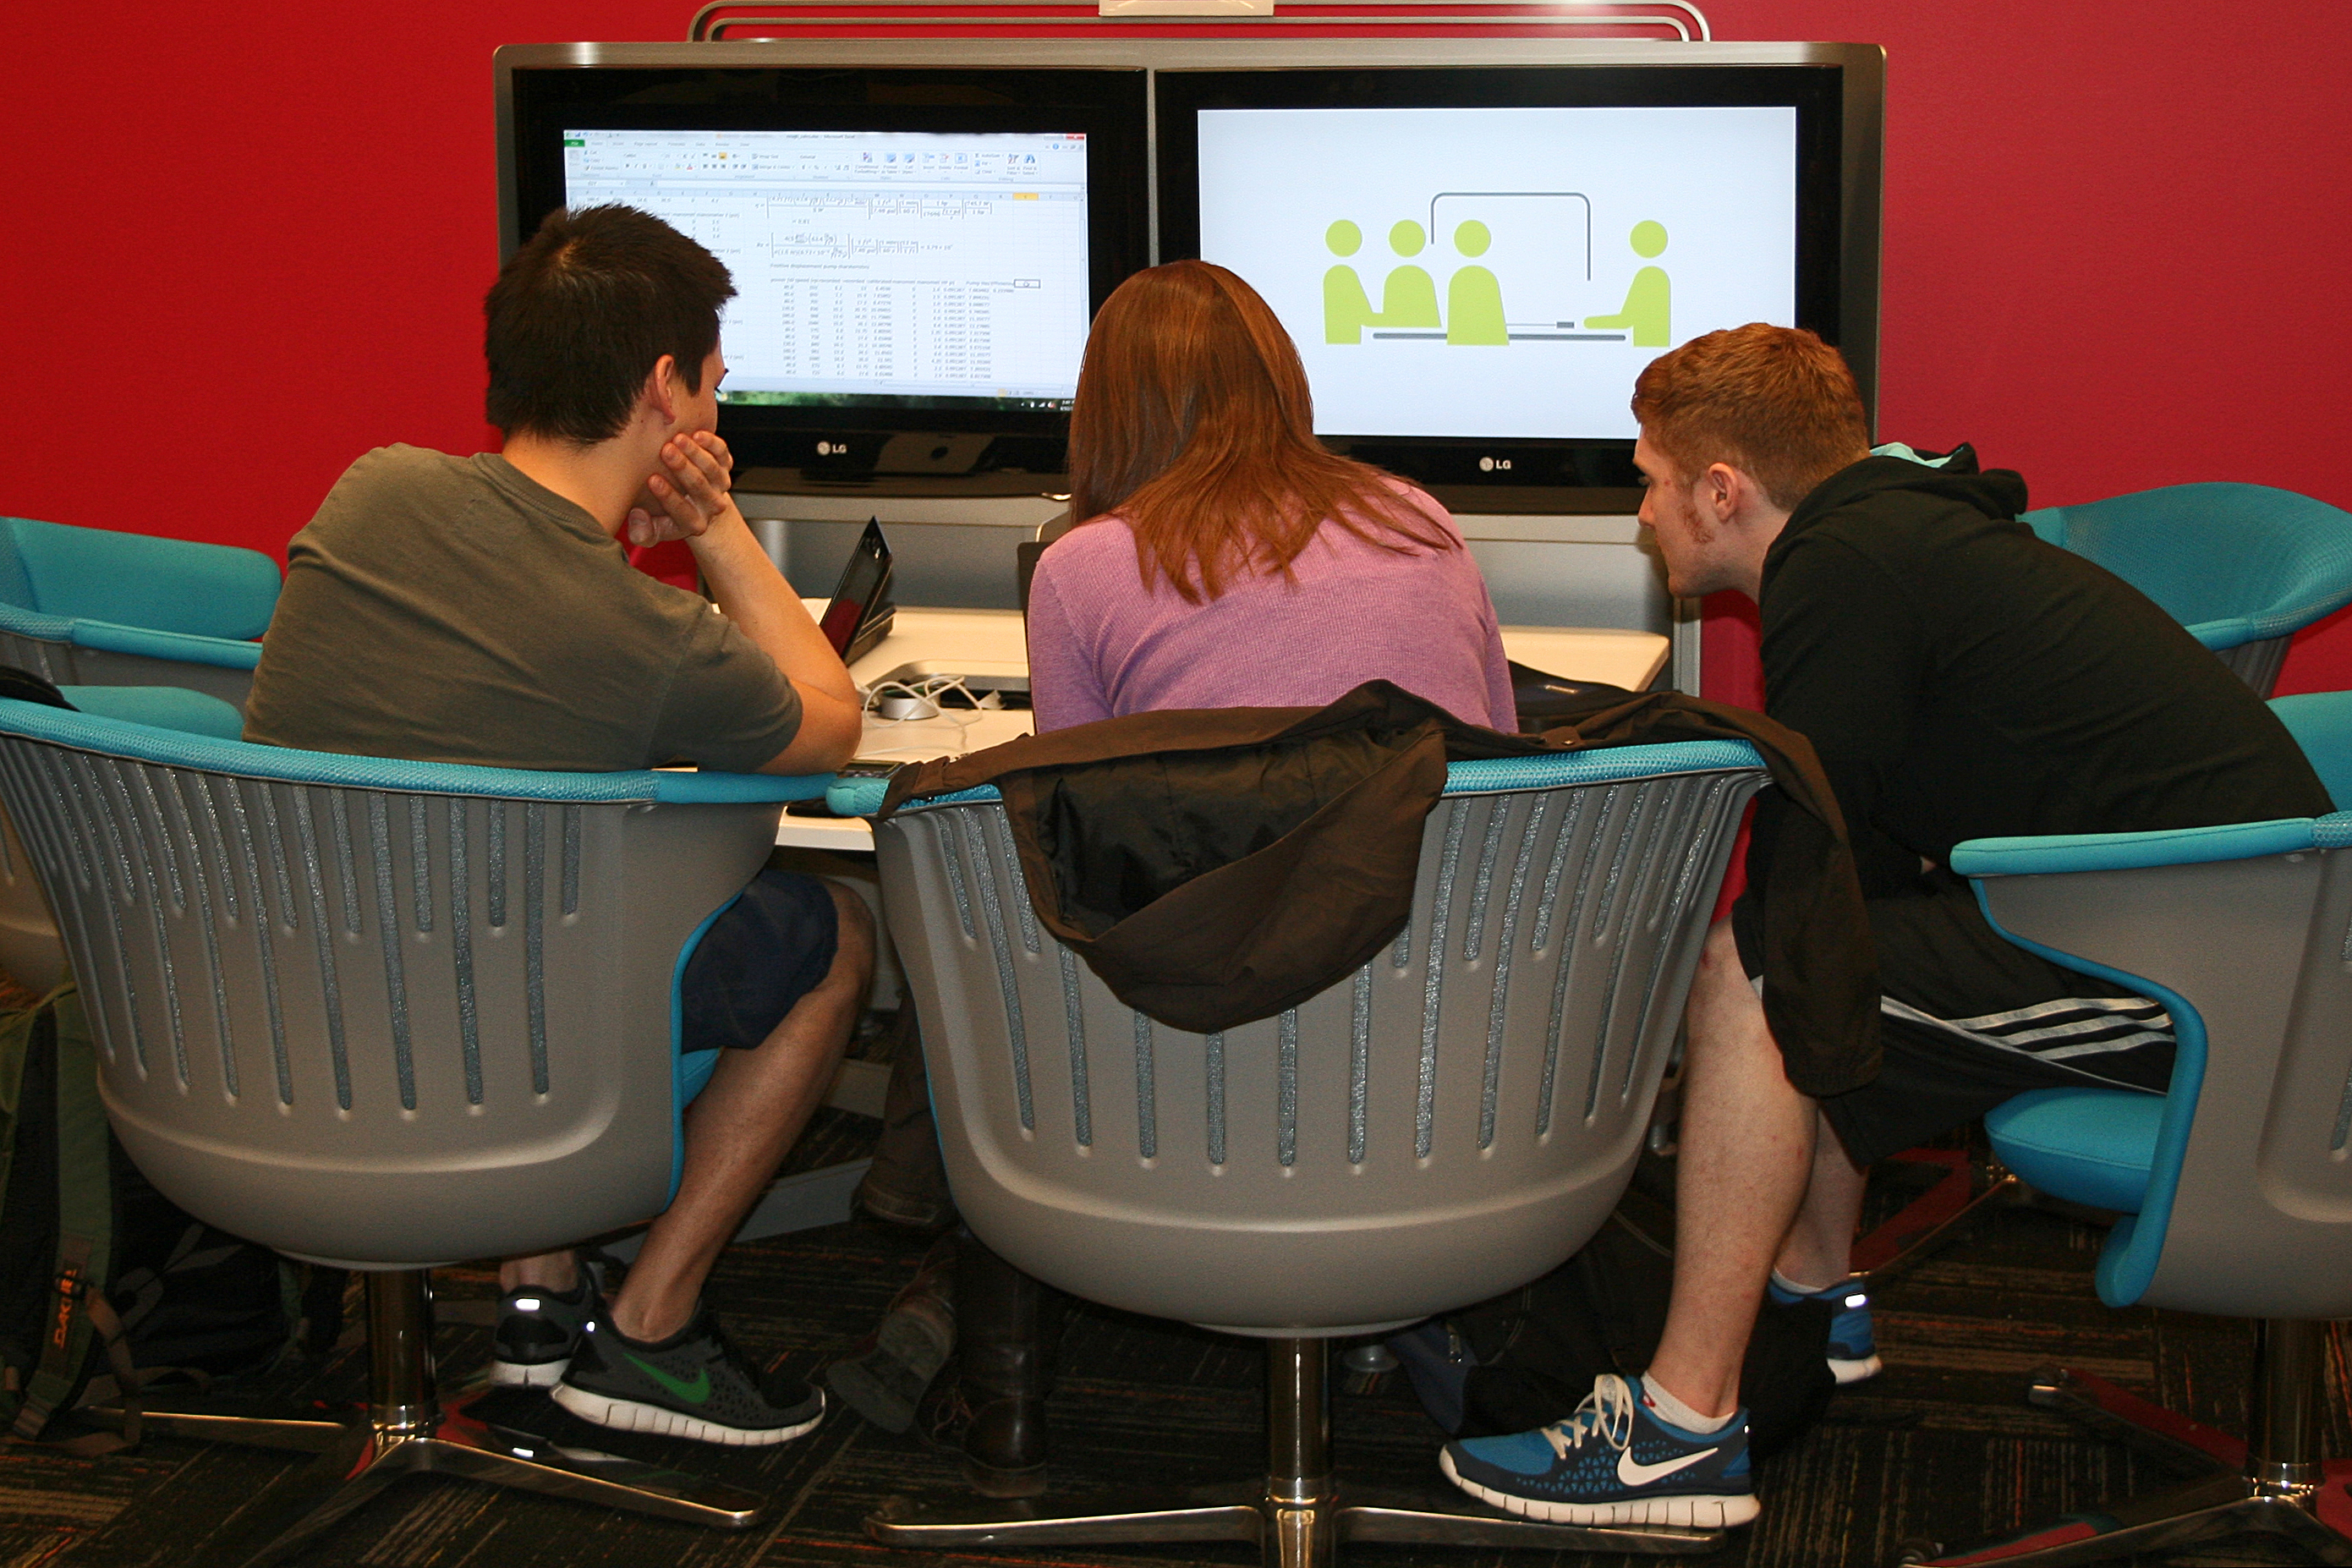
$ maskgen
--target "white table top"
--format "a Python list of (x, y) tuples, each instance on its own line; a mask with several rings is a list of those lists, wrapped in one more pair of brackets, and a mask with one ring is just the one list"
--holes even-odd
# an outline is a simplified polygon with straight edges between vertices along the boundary
[[(889, 635), (856, 660), (850, 672), (863, 685), (937, 675), (966, 675), (978, 686), (1026, 689), (1027, 668), (1022, 616), (1015, 610), (899, 608)], [(1601, 681), (1635, 690), (1645, 689), (1664, 667), (1670, 648), (1665, 637), (1630, 630), (1507, 626), (1501, 628), (1507, 654), (1519, 663), (1576, 680)], [(1028, 710), (947, 710), (936, 720), (891, 721), (868, 713), (859, 756), (903, 763), (970, 753), (1031, 732)], [(780, 820), (778, 845), (856, 852), (872, 849), (871, 831), (864, 820), (787, 815)], [(819, 616), (824, 601), (803, 601)]]

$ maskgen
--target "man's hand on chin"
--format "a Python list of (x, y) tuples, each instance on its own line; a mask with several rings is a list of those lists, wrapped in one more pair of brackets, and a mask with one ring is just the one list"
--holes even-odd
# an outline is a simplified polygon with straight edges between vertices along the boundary
[(659, 450), (660, 469), (652, 474), (627, 515), (625, 526), (630, 542), (639, 548), (677, 540), (694, 541), (735, 510), (731, 496), (731, 456), (724, 441), (712, 431), (698, 431), (672, 436)]

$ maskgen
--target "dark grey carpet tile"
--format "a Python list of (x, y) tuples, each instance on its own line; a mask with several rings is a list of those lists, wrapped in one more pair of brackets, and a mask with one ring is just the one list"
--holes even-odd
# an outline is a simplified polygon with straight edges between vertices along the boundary
[[(2084, 1368), (2207, 1423), (2234, 1431), (2243, 1417), (2252, 1332), (2235, 1321), (2102, 1307), (2090, 1283), (2098, 1232), (2055, 1215), (1999, 1212), (1879, 1295), (1884, 1376), (1839, 1395), (1822, 1426), (1759, 1471), (1764, 1519), (1705, 1562), (1724, 1568), (1879, 1568), (1921, 1539), (1955, 1543), (2168, 1484), (2168, 1473), (2022, 1402), (2026, 1373), (2051, 1361)], [(1256, 1556), (1244, 1545), (923, 1555), (886, 1551), (864, 1537), (864, 1517), (893, 1498), (950, 1500), (962, 1494), (951, 1458), (839, 1411), (807, 1439), (771, 1450), (728, 1450), (604, 1432), (572, 1419), (538, 1394), (506, 1391), (475, 1412), (571, 1446), (589, 1446), (760, 1491), (772, 1501), (762, 1525), (740, 1534), (708, 1531), (454, 1481), (401, 1481), (300, 1561), (300, 1568), (929, 1568), (1244, 1565)], [(1063, 1379), (1053, 1405), (1056, 1492), (1247, 1479), (1262, 1466), (1262, 1359), (1255, 1344), (1095, 1308), (1074, 1312), (1062, 1343)], [(276, 1454), (159, 1439), (138, 1453), (83, 1461), (40, 1448), (0, 1447), (0, 1568), (176, 1568), (292, 1465)], [(866, 1329), (916, 1267), (922, 1243), (853, 1224), (732, 1249), (713, 1277), (708, 1298), (751, 1355), (805, 1376)], [(1370, 1394), (1339, 1397), (1334, 1413), (1343, 1484), (1430, 1486), (1439, 1435), (1393, 1376)], [(437, 1340), (446, 1386), (459, 1386), (483, 1364), (495, 1270), (479, 1265), (442, 1271), (436, 1289), (452, 1311)], [(327, 1364), (237, 1393), (249, 1405), (304, 1407), (360, 1396), (365, 1359), (353, 1335)], [(1357, 1549), (1362, 1568), (1503, 1568), (1504, 1553), (1389, 1547)], [(2352, 1450), (2342, 1334), (2332, 1342), (2328, 1428), (2337, 1451)], [(2257, 1548), (2177, 1558), (2200, 1566), (2266, 1562)], [(1633, 1567), (1659, 1559), (1568, 1556), (1550, 1561)], [(1905, 1196), (1899, 1189), (1873, 1199), (1886, 1213)], [(1547, 1554), (1517, 1553), (1508, 1563), (1536, 1568)]]

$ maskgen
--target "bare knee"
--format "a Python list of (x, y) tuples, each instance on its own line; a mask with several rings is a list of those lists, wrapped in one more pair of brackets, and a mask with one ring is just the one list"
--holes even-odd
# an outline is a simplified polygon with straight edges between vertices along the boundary
[(1765, 1024), (1760, 998), (1743, 964), (1729, 919), (1716, 922), (1706, 940), (1691, 988), (1685, 1012), (1688, 1057), (1694, 1061), (1716, 1058), (1727, 1051), (1771, 1047)]
[(1695, 986), (1702, 984), (1715, 985), (1736, 984), (1746, 987), (1749, 983), (1740, 958), (1731, 920), (1727, 917), (1717, 921), (1712, 925), (1703, 946)]
[(1727, 1011), (1743, 1012), (1751, 1007), (1760, 1010), (1760, 1000), (1740, 956), (1729, 918), (1715, 922), (1704, 943), (1691, 986), (1688, 1009), (1693, 1027), (1698, 1027), (1701, 1016)]

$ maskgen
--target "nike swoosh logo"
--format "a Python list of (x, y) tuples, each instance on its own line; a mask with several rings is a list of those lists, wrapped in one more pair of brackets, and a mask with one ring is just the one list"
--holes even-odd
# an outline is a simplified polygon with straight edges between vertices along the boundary
[(1654, 1465), (1643, 1464), (1635, 1461), (1629, 1448), (1621, 1451), (1617, 1470), (1618, 1479), (1627, 1487), (1636, 1487), (1656, 1481), (1696, 1464), (1716, 1453), (1717, 1449), (1711, 1448)]
[(632, 1353), (623, 1352), (626, 1360), (676, 1397), (689, 1404), (701, 1405), (709, 1397), (711, 1384), (708, 1368), (698, 1368), (694, 1378), (690, 1381), (676, 1377)]

